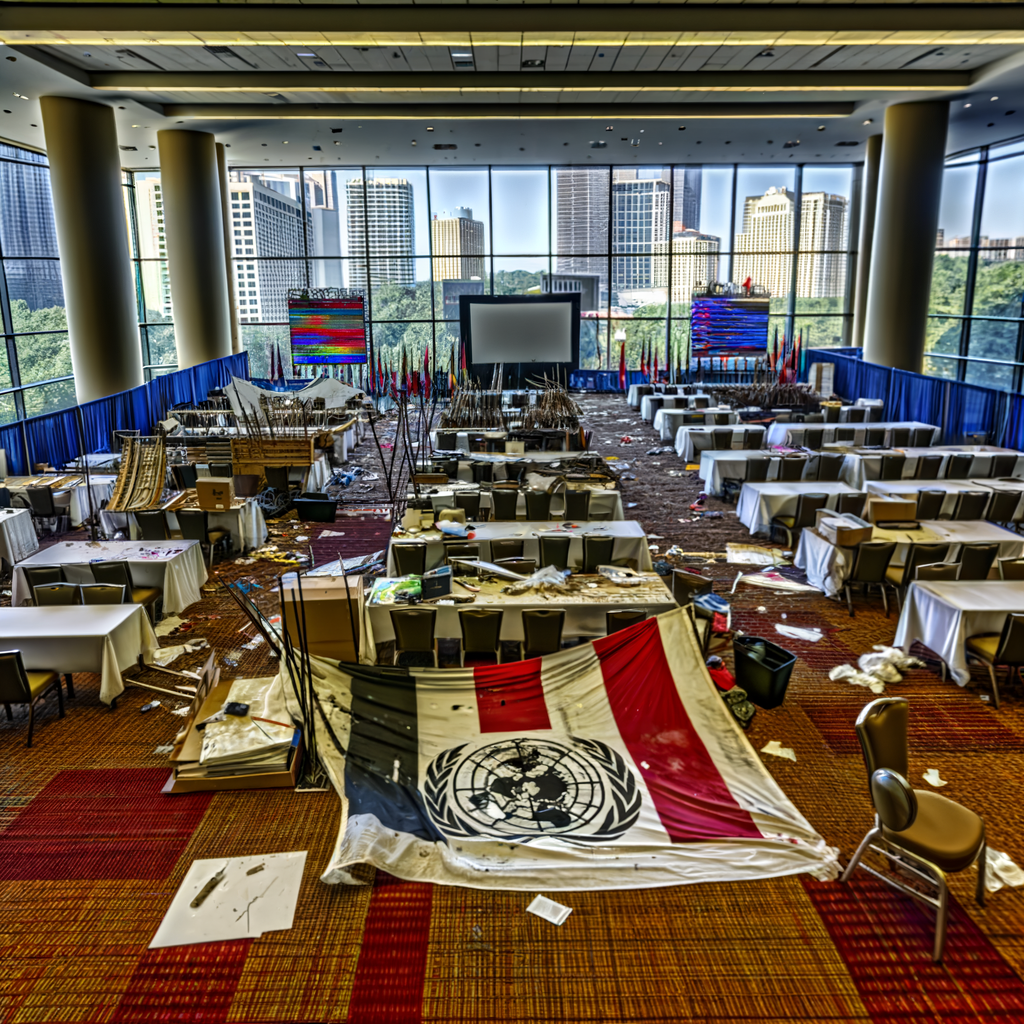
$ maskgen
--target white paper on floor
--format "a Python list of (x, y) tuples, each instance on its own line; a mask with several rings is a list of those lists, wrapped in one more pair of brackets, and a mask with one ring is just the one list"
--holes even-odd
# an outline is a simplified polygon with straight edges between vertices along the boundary
[(172, 614), (165, 617), (156, 624), (155, 628), (155, 632), (158, 638), (169, 634), (186, 621), (178, 616)]
[(764, 566), (791, 565), (790, 559), (783, 558), (780, 549), (772, 549), (761, 546), (729, 542), (726, 546), (727, 562), (735, 564), (760, 565)]
[(556, 925), (561, 925), (572, 912), (572, 908), (560, 904), (546, 897), (538, 895), (525, 910)]
[(989, 847), (986, 851), (986, 891), (995, 893), (1005, 886), (1018, 887), (1024, 885), (1024, 872), (1012, 860), (1008, 855)]
[[(224, 858), (194, 861), (181, 884), (150, 945), (149, 949), (257, 937), (266, 932), (291, 929), (307, 852), (299, 851), (228, 859)], [(224, 877), (198, 908), (189, 906), (207, 883), (224, 867)], [(246, 873), (260, 865), (264, 867), (252, 874)]]
[(345, 531), (323, 530), (319, 535), (318, 539), (322, 539), (326, 537), (340, 537), (345, 536)]
[(821, 593), (815, 587), (792, 580), (775, 573), (761, 573), (742, 574), (742, 581), (766, 588), (797, 593), (806, 592)]
[(804, 628), (781, 624), (775, 624), (775, 630), (784, 637), (812, 642), (818, 642), (824, 635), (819, 628)]
[(947, 785), (947, 781), (942, 779), (938, 769), (932, 768), (925, 771), (922, 776), (926, 782), (935, 787), (941, 787)]
[(779, 757), (789, 759), (795, 762), (797, 759), (793, 748), (782, 747), (780, 741), (772, 740), (767, 743), (761, 750), (762, 753), (767, 753)]

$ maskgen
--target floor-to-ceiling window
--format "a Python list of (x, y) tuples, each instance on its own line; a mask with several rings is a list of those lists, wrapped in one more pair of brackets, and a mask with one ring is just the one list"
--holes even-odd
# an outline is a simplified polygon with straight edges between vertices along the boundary
[(1020, 391), (1024, 382), (1024, 139), (955, 156), (947, 161), (944, 173), (940, 216), (934, 263), (926, 344), (925, 373), (1006, 390)]

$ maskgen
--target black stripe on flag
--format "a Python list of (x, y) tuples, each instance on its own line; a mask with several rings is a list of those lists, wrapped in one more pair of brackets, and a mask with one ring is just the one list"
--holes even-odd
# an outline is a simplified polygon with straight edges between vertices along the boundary
[(344, 670), (351, 676), (352, 726), (346, 762), (345, 785), (350, 814), (372, 814), (386, 827), (429, 841), (445, 841), (428, 817), (418, 789), (418, 733), (415, 677), (400, 668), (345, 665)]

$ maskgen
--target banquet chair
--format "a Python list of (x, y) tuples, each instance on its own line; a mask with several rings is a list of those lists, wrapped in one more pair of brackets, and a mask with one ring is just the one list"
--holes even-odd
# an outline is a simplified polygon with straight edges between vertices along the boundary
[(909, 447), (911, 443), (911, 428), (899, 427), (891, 428), (889, 444), (893, 448), (902, 448)]
[(913, 543), (908, 546), (905, 562), (903, 566), (894, 566), (890, 565), (886, 572), (886, 578), (897, 590), (897, 597), (898, 609), (902, 609), (901, 590), (905, 591), (916, 577), (917, 567), (922, 564), (941, 562), (946, 559), (949, 549), (949, 544), (936, 543), (926, 544)]
[(134, 513), (137, 522), (143, 539), (149, 541), (161, 541), (169, 539), (170, 535), (164, 510), (152, 510), (150, 511), (138, 511)]
[(837, 406), (822, 406), (821, 411), (824, 423), (837, 424), (840, 420), (841, 408)]
[(612, 562), (614, 551), (614, 538), (594, 536), (587, 534), (583, 534), (583, 559), (581, 571), (585, 574), (596, 574), (598, 565), (606, 565)]
[(592, 493), (591, 489), (584, 489), (566, 488), (564, 495), (564, 507), (563, 520), (584, 522), (589, 520)]
[(910, 443), (912, 447), (931, 447), (933, 442), (934, 432), (933, 428), (927, 427), (922, 428), (912, 428), (911, 433), (911, 441)]
[(980, 544), (966, 544), (962, 546), (959, 554), (960, 572), (957, 578), (961, 580), (977, 581), (986, 580), (998, 553), (999, 547), (998, 543), (982, 543)]
[(863, 444), (867, 447), (881, 447), (885, 445), (885, 430), (881, 428), (870, 428), (865, 430), (864, 434), (865, 438)]
[(825, 414), (819, 412), (817, 413), (809, 413), (805, 415), (804, 423), (822, 423), (826, 422)]
[(999, 579), (1004, 580), (1020, 581), (1024, 580), (1024, 558), (999, 558), (996, 562), (999, 572)]
[(423, 543), (397, 543), (393, 545), (394, 561), (398, 576), (417, 575), (422, 576), (426, 570), (426, 561), (427, 545)]
[(38, 521), (52, 521), (54, 532), (61, 532), (58, 528), (63, 518), (62, 511), (55, 506), (53, 491), (49, 486), (27, 486), (15, 499), (22, 498), (19, 503), (30, 509), (30, 515), (34, 524)]
[(526, 511), (527, 521), (534, 522), (550, 520), (551, 516), (550, 508), (551, 502), (551, 495), (548, 491), (532, 490), (525, 491)]
[(125, 586), (125, 595), (131, 600), (124, 603), (140, 604), (144, 607), (152, 622), (157, 621), (156, 606), (162, 600), (163, 590), (158, 587), (136, 587), (133, 581), (129, 564), (124, 560), (112, 560), (110, 561), (91, 563), (91, 567), (95, 583)]
[(1015, 471), (1018, 457), (1017, 453), (1004, 453), (991, 456), (989, 476), (991, 478), (1012, 477)]
[(699, 461), (702, 452), (712, 450), (714, 446), (712, 433), (708, 431), (695, 431), (690, 433), (690, 438), (694, 457), (694, 461)]
[(714, 424), (717, 426), (725, 426), (730, 424), (730, 413), (719, 413), (717, 412), (713, 414)]
[(1024, 682), (1024, 675), (1021, 675), (1021, 667), (1024, 663), (1024, 615), (1006, 615), (1002, 630), (998, 633), (980, 633), (968, 637), (964, 645), (964, 652), (969, 659), (974, 658), (982, 663), (988, 670), (988, 676), (992, 683), (992, 703), (999, 708), (999, 687), (996, 681), (996, 668), (1001, 665), (1006, 665), (1006, 681), (1008, 685), (1015, 671), (1018, 679)]
[(0, 485), (0, 509), (12, 507), (12, 501), (9, 488)]
[(901, 453), (893, 453), (881, 455), (880, 474), (879, 479), (886, 481), (898, 480), (902, 479), (904, 467), (906, 462), (906, 456)]
[(802, 447), (812, 450), (819, 450), (824, 442), (824, 434), (825, 432), (823, 428), (809, 428), (804, 430), (802, 441)]
[(492, 506), (491, 511), (492, 519), (498, 521), (515, 521), (517, 514), (517, 507), (519, 495), (519, 488), (506, 485), (499, 485), (492, 488), (491, 493), (491, 500)]
[(993, 490), (988, 508), (986, 512), (986, 519), (994, 523), (1006, 525), (1012, 524), (1016, 515), (1021, 496), (1018, 491)]
[(219, 545), (227, 554), (231, 547), (231, 535), (229, 530), (218, 527), (210, 527), (208, 513), (205, 509), (182, 509), (176, 513), (182, 538), (186, 540), (198, 540), (201, 547), (205, 545), (209, 549), (208, 566), (212, 566), (214, 551)]
[[(444, 546), (444, 564), (451, 565), (450, 558), (469, 558), (479, 560), (480, 556), (480, 547), (477, 543), (447, 542)], [(476, 570), (463, 562), (452, 568), (454, 574), (463, 576), (476, 575)]]
[(786, 532), (788, 547), (792, 547), (794, 534), (806, 527), (815, 525), (816, 519), (816, 512), (826, 506), (828, 495), (823, 493), (802, 493), (798, 495), (795, 511), (792, 516), (787, 515), (771, 517), (770, 526), (770, 532), (773, 537), (777, 529)]
[(473, 481), (477, 486), (484, 482), (493, 482), (493, 474), (494, 466), (490, 463), (483, 463), (475, 462), (470, 465)]
[(543, 567), (552, 566), (560, 570), (568, 569), (568, 561), (571, 538), (566, 536), (540, 536), (540, 563)]
[(956, 453), (949, 456), (946, 466), (946, 473), (945, 475), (947, 479), (967, 479), (970, 475), (974, 460), (973, 454), (967, 453)]
[(439, 460), (436, 464), (438, 472), (443, 472), (449, 480), (457, 480), (458, 476), (459, 462), (457, 458)]
[(763, 429), (746, 429), (743, 433), (743, 439), (742, 444), (744, 450), (754, 451), (762, 449), (765, 433)]
[(837, 426), (834, 431), (834, 439), (836, 443), (847, 444), (851, 444), (855, 443), (856, 437), (856, 429), (849, 427)]
[(714, 450), (728, 450), (732, 448), (733, 436), (733, 429), (730, 427), (716, 427), (711, 432)]
[(840, 479), (845, 457), (839, 454), (817, 453), (808, 459), (803, 476), (803, 480), (823, 482), (836, 482)]
[(990, 491), (962, 491), (957, 494), (953, 511), (949, 518), (958, 521), (970, 521), (984, 519), (987, 506), (991, 495)]
[(285, 466), (264, 466), (263, 472), (268, 488), (282, 493), (287, 494), (291, 488), (289, 477), (289, 467)]
[(395, 638), (395, 649), (393, 663), (404, 667), (437, 667), (437, 656), (434, 636), (435, 630), (436, 608), (415, 607), (390, 609), (390, 615)]
[(125, 603), (125, 587), (121, 585), (97, 584), (86, 584), (80, 586), (81, 600), (82, 605), (97, 605), (120, 604)]
[(707, 409), (710, 405), (710, 399), (705, 396), (698, 396), (694, 398), (693, 408), (698, 409)]
[(804, 469), (808, 460), (802, 456), (784, 456), (780, 460), (777, 477), (778, 480), (784, 482), (793, 482), (800, 481), (803, 475)]
[(916, 520), (921, 521), (933, 521), (939, 519), (946, 495), (945, 491), (933, 489), (918, 492), (917, 499)]
[(233, 475), (233, 463), (211, 463), (207, 465), (211, 477), (220, 478), (231, 478)]
[(918, 565), (915, 577), (916, 582), (932, 582), (955, 581), (959, 578), (960, 564), (955, 562), (950, 563), (944, 562)]
[(857, 546), (853, 568), (844, 583), (843, 588), (848, 607), (850, 617), (855, 617), (850, 590), (851, 585), (863, 586), (869, 594), (872, 586), (879, 587), (881, 594), (886, 617), (889, 613), (887, 594), (887, 587), (892, 586), (885, 575), (897, 546), (895, 542), (864, 542)]
[(705, 425), (705, 414), (695, 412), (693, 413), (684, 413), (682, 420), (683, 425)]
[(78, 585), (69, 583), (54, 583), (35, 587), (33, 591), (34, 604), (38, 607), (53, 606), (66, 606), (77, 605), (81, 603), (81, 597)]
[(536, 572), (537, 568), (537, 563), (534, 559), (510, 557), (510, 558), (492, 559), (493, 564), (498, 565), (510, 571), (525, 576), (529, 576)]
[(871, 406), (867, 408), (865, 422), (879, 423), (884, 421), (885, 415), (885, 409), (883, 404), (876, 406)]
[(502, 559), (517, 558), (522, 558), (524, 549), (524, 541), (515, 539), (494, 539), (490, 541), (490, 561), (496, 562)]
[(461, 664), (500, 664), (500, 636), (503, 617), (503, 610), (499, 608), (481, 608), (460, 609), (459, 616), (462, 639), (461, 654)]
[(858, 517), (862, 516), (867, 498), (866, 492), (848, 492), (837, 496), (836, 512), (841, 515), (853, 515)]
[(846, 422), (851, 423), (861, 423), (865, 422), (867, 409), (860, 407), (852, 407), (847, 410)]
[(473, 492), (458, 492), (454, 495), (455, 501), (455, 507), (465, 509), (467, 520), (472, 521), (482, 521), (486, 520), (486, 513), (481, 511), (481, 495), (479, 491)]
[[(908, 704), (905, 698), (884, 697), (870, 702), (861, 710), (855, 724), (868, 775), (870, 795), (876, 818), (839, 879), (846, 883), (858, 866), (893, 888), (936, 909), (932, 960), (941, 962), (945, 945), (949, 897), (945, 874), (962, 871), (977, 862), (976, 903), (984, 907), (986, 875), (986, 837), (984, 821), (970, 809), (929, 790), (913, 790), (907, 781), (909, 760), (907, 736)], [(869, 849), (885, 857), (904, 878), (911, 876), (937, 890), (934, 897), (922, 892), (918, 884), (909, 885), (897, 877), (860, 862)]]
[(454, 451), (457, 446), (457, 432), (447, 430), (445, 431), (437, 431), (435, 437), (434, 446), (435, 450), (442, 451)]
[(34, 591), (36, 587), (66, 582), (62, 566), (22, 566), (25, 582), (35, 604)]
[(560, 651), (565, 617), (565, 609), (529, 609), (522, 612), (522, 625), (524, 637), (522, 644), (523, 658), (527, 660)]
[(610, 635), (621, 630), (626, 629), (646, 620), (646, 611), (642, 609), (609, 610), (606, 614), (606, 635)]
[(766, 482), (771, 463), (770, 459), (764, 458), (750, 459), (748, 458), (745, 463), (743, 480), (746, 482)]
[(176, 488), (180, 490), (195, 489), (197, 484), (198, 474), (196, 467), (194, 463), (179, 465), (173, 465), (170, 467), (175, 483)]
[(939, 455), (926, 455), (917, 457), (917, 463), (915, 467), (914, 478), (921, 480), (934, 480), (938, 479), (941, 468), (943, 456)]
[[(35, 706), (36, 702), (55, 689), (57, 694), (59, 718), (65, 717), (64, 701), (60, 674), (51, 670), (25, 670), (21, 650), (0, 652), (0, 702), (4, 705), (8, 721), (13, 719), (11, 705), (25, 703), (29, 708), (26, 748), (32, 746)], [(74, 695), (69, 683), (69, 697)]]

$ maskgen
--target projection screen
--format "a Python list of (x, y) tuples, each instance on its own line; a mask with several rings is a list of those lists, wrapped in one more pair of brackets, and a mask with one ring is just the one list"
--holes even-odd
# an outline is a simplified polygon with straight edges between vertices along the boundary
[(470, 320), (473, 361), (479, 363), (569, 362), (572, 358), (572, 302), (525, 304), (489, 304), (473, 303), (470, 308)]

